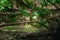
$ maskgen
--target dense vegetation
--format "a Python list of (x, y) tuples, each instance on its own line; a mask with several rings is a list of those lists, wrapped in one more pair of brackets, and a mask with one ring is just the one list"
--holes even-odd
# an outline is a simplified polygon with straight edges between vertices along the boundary
[[(59, 27), (60, 25), (59, 24), (60, 24), (60, 12), (59, 11), (60, 11), (60, 0), (0, 0), (0, 26), (2, 28), (7, 26), (6, 30), (9, 30), (10, 31), (11, 29), (16, 29), (19, 25), (21, 26), (21, 25), (24, 25), (26, 27), (26, 26), (29, 26), (29, 27), (26, 28), (30, 28), (30, 26), (33, 26), (33, 28), (35, 28), (35, 27), (37, 28), (40, 30), (39, 28), (42, 28), (43, 27), (45, 28), (45, 30), (49, 32), (49, 34), (47, 33), (48, 35), (55, 34), (57, 29), (57, 31), (59, 31), (60, 28)], [(13, 28), (10, 27), (8, 26), (12, 26)], [(34, 29), (34, 33), (36, 29)], [(32, 32), (33, 30), (31, 29)], [(13, 27), (14, 25), (15, 27)], [(52, 32), (50, 33), (50, 32)], [(57, 33), (58, 34), (58, 32)], [(17, 29), (18, 30), (18, 29)], [(27, 29), (28, 30), (28, 29)], [(44, 29), (43, 29), (44, 30)]]

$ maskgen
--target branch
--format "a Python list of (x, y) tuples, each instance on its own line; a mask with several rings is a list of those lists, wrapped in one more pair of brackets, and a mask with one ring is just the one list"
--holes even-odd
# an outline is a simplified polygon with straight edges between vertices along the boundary
[(47, 0), (47, 1), (58, 9), (60, 9), (60, 7), (54, 3), (53, 3), (49, 0)]
[(28, 22), (17, 22), (13, 23), (8, 23), (0, 24), (0, 28), (1, 27), (7, 26), (18, 25), (26, 23), (30, 23)]
[(28, 23), (32, 23), (36, 22), (40, 24), (46, 28), (49, 29), (47, 26), (37, 21), (32, 21), (34, 22), (28, 21), (23, 21), (25, 22), (21, 22), (9, 23), (0, 24), (0, 28), (5, 26), (9, 26), (18, 25)]

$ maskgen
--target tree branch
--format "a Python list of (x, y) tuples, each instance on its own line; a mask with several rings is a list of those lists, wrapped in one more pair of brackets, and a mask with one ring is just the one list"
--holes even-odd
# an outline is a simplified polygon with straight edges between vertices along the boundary
[(54, 3), (53, 3), (49, 0), (47, 0), (47, 1), (58, 9), (60, 9), (60, 7)]
[(25, 22), (21, 22), (9, 23), (0, 24), (0, 28), (5, 26), (9, 26), (18, 25), (28, 23), (32, 23), (36, 22), (40, 24), (46, 28), (49, 29), (47, 26), (37, 21), (32, 21), (34, 22), (28, 21), (23, 21)]

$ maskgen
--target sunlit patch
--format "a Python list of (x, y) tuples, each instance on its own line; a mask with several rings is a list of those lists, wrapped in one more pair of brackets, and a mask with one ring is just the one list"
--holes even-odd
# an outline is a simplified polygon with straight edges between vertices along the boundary
[(20, 26), (14, 25), (16, 26), (7, 26), (2, 29), (4, 31), (11, 31), (16, 32), (14, 31), (26, 32), (31, 33), (39, 31), (38, 30), (38, 29), (26, 23), (25, 25)]

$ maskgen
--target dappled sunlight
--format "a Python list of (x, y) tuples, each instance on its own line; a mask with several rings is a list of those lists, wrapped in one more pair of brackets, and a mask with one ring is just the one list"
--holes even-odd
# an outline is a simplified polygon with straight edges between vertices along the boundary
[(38, 29), (28, 24), (24, 24), (26, 25), (19, 26), (15, 25), (16, 26), (7, 26), (2, 29), (4, 31), (11, 31), (15, 32), (16, 31), (25, 32), (29, 33), (27, 32), (31, 33), (39, 31), (38, 30)]
[[(58, 37), (57, 40), (60, 39), (58, 36), (59, 36), (60, 35), (59, 31), (60, 33), (60, 0), (0, 0), (0, 40), (55, 40), (56, 39), (55, 36), (58, 35), (57, 37)], [(5, 36), (2, 36), (3, 35)]]

